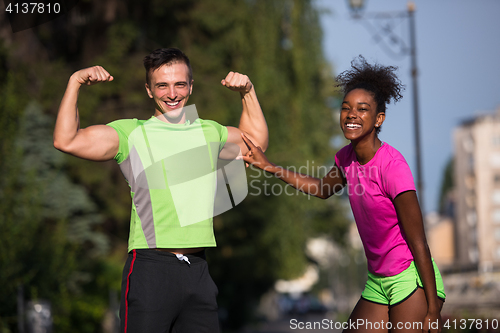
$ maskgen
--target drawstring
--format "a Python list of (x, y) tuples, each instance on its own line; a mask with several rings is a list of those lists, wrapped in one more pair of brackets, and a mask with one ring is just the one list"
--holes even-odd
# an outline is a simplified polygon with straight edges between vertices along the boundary
[(182, 254), (175, 254), (178, 260), (187, 262), (190, 266), (190, 262), (188, 258), (188, 257)]

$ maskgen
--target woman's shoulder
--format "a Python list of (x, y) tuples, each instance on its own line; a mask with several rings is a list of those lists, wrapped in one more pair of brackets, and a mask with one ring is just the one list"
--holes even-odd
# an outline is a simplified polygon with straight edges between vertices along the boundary
[(349, 144), (341, 148), (336, 154), (337, 155), (348, 155), (355, 151), (353, 149), (351, 142)]
[(353, 149), (352, 144), (348, 144), (342, 148), (336, 153), (335, 158), (338, 163), (343, 164), (344, 162), (348, 162), (352, 160), (353, 156), (354, 156), (355, 159), (355, 154)]
[(379, 166), (381, 167), (381, 169), (386, 171), (395, 168), (399, 168), (402, 166), (409, 167), (407, 162), (403, 155), (394, 147), (386, 143), (384, 143), (381, 148), (379, 154), (377, 154)]
[(385, 160), (396, 160), (400, 159), (405, 160), (404, 156), (394, 147), (385, 142), (384, 142), (380, 149), (381, 157)]

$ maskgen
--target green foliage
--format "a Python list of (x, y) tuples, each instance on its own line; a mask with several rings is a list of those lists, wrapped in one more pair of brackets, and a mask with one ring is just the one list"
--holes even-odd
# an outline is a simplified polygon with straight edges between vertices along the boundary
[(25, 211), (19, 208), (20, 205), (29, 206), (33, 201), (33, 193), (28, 191), (19, 191), (17, 185), (18, 179), (21, 175), (21, 152), (15, 144), (15, 137), (19, 123), (18, 118), (20, 109), (24, 108), (26, 102), (15, 98), (15, 93), (24, 83), (22, 76), (18, 77), (7, 71), (8, 53), (2, 42), (0, 46), (0, 96), (0, 110), (2, 115), (0, 123), (0, 152), (2, 157), (0, 161), (0, 210), (1, 214), (0, 225), (2, 229), (0, 236), (0, 261), (2, 265), (0, 272), (0, 296), (4, 299), (0, 300), (0, 325), (5, 331), (10, 324), (15, 323), (15, 312), (9, 311), (15, 304), (16, 287), (19, 282), (15, 278), (24, 268), (21, 260), (16, 260), (27, 256), (26, 250), (16, 245), (26, 236), (32, 236), (37, 232), (32, 227), (32, 219), (36, 217), (36, 212), (29, 210)]
[[(39, 106), (31, 103), (19, 118), (18, 131), (13, 144), (13, 148), (5, 167), (7, 173), (2, 176), (10, 181), (2, 185), (3, 203), (8, 203), (9, 207), (2, 207), (3, 217), (1, 225), (3, 231), (0, 235), (0, 255), (2, 266), (0, 273), (0, 311), (2, 319), (11, 325), (15, 318), (16, 310), (16, 294), (18, 286), (24, 286), (28, 299), (47, 299), (51, 301), (54, 312), (54, 320), (58, 331), (72, 331), (75, 322), (64, 323), (78, 312), (79, 319), (94, 327), (80, 332), (94, 332), (95, 325), (100, 321), (108, 304), (98, 295), (112, 286), (108, 283), (101, 285), (101, 290), (96, 290), (98, 297), (91, 291), (95, 273), (100, 274), (94, 266), (109, 250), (109, 243), (105, 235), (94, 230), (94, 225), (101, 223), (102, 217), (96, 212), (96, 207), (82, 186), (72, 183), (63, 171), (65, 157), (52, 147), (51, 130), (53, 120), (48, 116), (42, 114)], [(93, 310), (88, 313), (81, 310), (84, 305)]]
[[(17, 327), (16, 298), (18, 287), (23, 287), (26, 299), (46, 299), (52, 302), (55, 327), (60, 332), (74, 332), (76, 318), (93, 327), (80, 332), (94, 332), (107, 308), (107, 299), (102, 298), (103, 291), (106, 296), (109, 289), (120, 290), (115, 282), (121, 274), (114, 269), (112, 278), (108, 268), (104, 270), (104, 255), (109, 252), (109, 242), (106, 236), (95, 228), (103, 219), (94, 203), (83, 186), (73, 183), (66, 173), (66, 157), (52, 147), (52, 129), (54, 118), (42, 113), (42, 106), (58, 105), (52, 99), (55, 95), (48, 87), (64, 86), (64, 81), (57, 83), (54, 74), (61, 70), (61, 63), (56, 62), (46, 67), (36, 63), (29, 67), (11, 56), (7, 50), (0, 47), (0, 58), (2, 62), (0, 69), (0, 95), (0, 139), (1, 145), (0, 176), (0, 263), (0, 328), (8, 333)], [(83, 305), (92, 310), (90, 314), (81, 311), (77, 304)], [(26, 99), (28, 95), (42, 101), (38, 104)], [(33, 81), (33, 77), (44, 78)]]

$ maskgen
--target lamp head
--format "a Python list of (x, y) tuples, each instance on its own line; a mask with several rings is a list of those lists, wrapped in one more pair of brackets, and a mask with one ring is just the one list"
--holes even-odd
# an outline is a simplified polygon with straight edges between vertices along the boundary
[(358, 18), (362, 17), (361, 16), (361, 12), (364, 8), (365, 4), (365, 1), (363, 0), (348, 0), (349, 4), (349, 8), (351, 9), (351, 13), (353, 17)]

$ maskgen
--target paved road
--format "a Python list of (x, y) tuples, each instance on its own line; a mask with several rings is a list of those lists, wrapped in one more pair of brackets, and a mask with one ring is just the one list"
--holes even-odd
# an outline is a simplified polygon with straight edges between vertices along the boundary
[(292, 332), (299, 333), (311, 333), (340, 332), (343, 330), (335, 328), (335, 321), (327, 314), (323, 315), (292, 316), (282, 319), (278, 321), (262, 323), (254, 327), (245, 329), (240, 333), (288, 333)]

